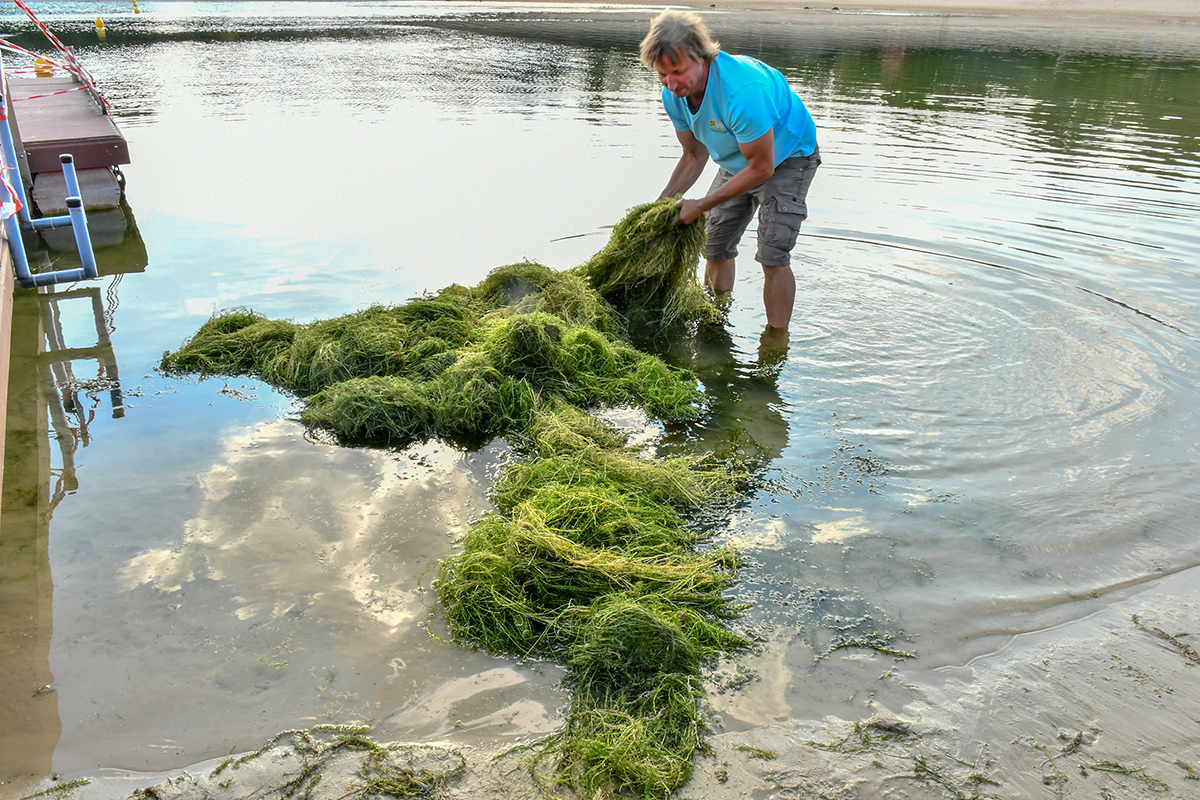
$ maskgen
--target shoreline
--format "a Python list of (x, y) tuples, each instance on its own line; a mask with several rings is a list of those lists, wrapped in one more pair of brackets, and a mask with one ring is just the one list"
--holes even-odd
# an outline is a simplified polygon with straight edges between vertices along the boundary
[[(712, 731), (707, 752), (697, 757), (693, 777), (671, 797), (713, 800), (811, 796), (839, 800), (932, 800), (939, 797), (1092, 799), (1098, 796), (1150, 800), (1188, 796), (1200, 777), (1197, 736), (1190, 713), (1200, 692), (1192, 678), (1200, 657), (1182, 638), (1200, 609), (1200, 586), (1186, 572), (1163, 577), (1151, 585), (1121, 589), (1110, 602), (1066, 625), (1018, 633), (990, 655), (935, 669), (936, 680), (879, 655), (847, 654), (846, 659), (870, 659), (878, 669), (893, 667), (884, 678), (908, 686), (912, 698), (902, 709), (873, 705), (871, 718), (799, 718), (735, 732)], [(282, 732), (258, 749), (155, 774), (100, 769), (81, 781), (43, 782), (36, 788), (61, 800), (287, 800), (296, 796), (332, 800), (363, 795), (365, 777), (416, 778), (442, 799), (538, 800), (576, 797), (569, 792), (545, 793), (554, 767), (530, 762), (537, 741), (501, 742), (489, 747), (446, 741), (389, 741), (373, 738), (368, 729), (345, 725)]]
[[(1146, 23), (1187, 21), (1200, 22), (1196, 5), (1185, 0), (1151, 0), (1147, 2), (1115, 2), (1103, 0), (1032, 0), (1026, 3), (1008, 2), (1004, 0), (895, 0), (835, 0), (819, 6), (809, 4), (808, 10), (861, 14), (897, 14), (915, 16), (972, 16), (1034, 18), (1044, 20), (1060, 20), (1064, 25), (1075, 24), (1082, 18), (1090, 20), (1133, 21)], [(796, 10), (796, 4), (787, 0), (724, 0), (718, 7), (772, 10)], [(704, 8), (704, 3), (692, 3), (691, 7)]]
[[(981, 0), (918, 0), (850, 0), (832, 3), (825, 7), (810, 6), (810, 10), (825, 10), (859, 14), (926, 16), (952, 16), (1033, 18), (1045, 21), (1059, 21), (1065, 25), (1073, 25), (1084, 19), (1092, 22), (1101, 21), (1155, 23), (1177, 22), (1181, 20), (1200, 21), (1195, 4), (1182, 0), (1153, 0), (1149, 2), (1107, 2), (1103, 0), (1037, 0), (1027, 3)], [(733, 0), (724, 4), (734, 7), (758, 8), (774, 10), (795, 9), (795, 4), (782, 0)]]
[(699, 11), (716, 10), (760, 11), (786, 13), (838, 13), (846, 15), (891, 15), (917, 17), (988, 17), (1036, 19), (1045, 22), (1059, 22), (1065, 26), (1075, 25), (1083, 21), (1091, 23), (1101, 22), (1157, 24), (1189, 22), (1200, 26), (1200, 11), (1192, 0), (1030, 0), (1024, 3), (1013, 0), (827, 0), (803, 5), (795, 0), (721, 0), (713, 3), (691, 0), (661, 5), (647, 4), (638, 0), (604, 0), (599, 4), (586, 0), (533, 0), (513, 5), (598, 5), (614, 7), (681, 8)]

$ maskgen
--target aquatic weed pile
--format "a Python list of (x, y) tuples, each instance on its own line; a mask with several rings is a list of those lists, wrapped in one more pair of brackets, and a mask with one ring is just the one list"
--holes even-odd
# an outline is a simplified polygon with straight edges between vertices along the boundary
[(540, 404), (555, 397), (581, 407), (635, 402), (660, 419), (684, 419), (695, 415), (700, 397), (695, 379), (617, 338), (618, 317), (580, 277), (527, 262), (497, 269), (475, 288), (452, 286), (435, 295), (390, 308), (382, 306), (307, 325), (271, 320), (250, 310), (236, 309), (215, 315), (177, 352), (164, 354), (160, 367), (166, 372), (257, 376), (276, 387), (305, 397), (301, 420), (350, 440), (401, 442), (434, 436), (476, 441), (526, 429)]
[(216, 314), (177, 352), (164, 354), (160, 367), (166, 372), (255, 376), (305, 399), (301, 420), (350, 440), (400, 443), (433, 436), (480, 443), (496, 435), (508, 435), (526, 457), (507, 466), (492, 491), (495, 510), (472, 525), (461, 554), (446, 559), (435, 582), (454, 639), (498, 653), (565, 664), (574, 695), (564, 728), (541, 745), (535, 765), (553, 757), (557, 766), (550, 778), (592, 798), (631, 793), (658, 798), (686, 783), (705, 735), (701, 670), (722, 655), (737, 653), (749, 644), (729, 627), (742, 610), (723, 594), (735, 581), (740, 559), (732, 548), (710, 546), (707, 518), (740, 498), (746, 473), (709, 457), (652, 458), (628, 448), (625, 437), (581, 409), (632, 402), (660, 420), (687, 419), (700, 413), (696, 378), (636, 349), (621, 338), (627, 320), (635, 317), (665, 325), (714, 319), (714, 311), (694, 278), (703, 238), (702, 225), (678, 226), (673, 200), (637, 206), (617, 225), (606, 248), (578, 269), (562, 273), (528, 262), (500, 268), (475, 287), (454, 286), (397, 307), (380, 306), (308, 325), (272, 320), (244, 308)]
[(436, 584), (454, 639), (476, 644), (492, 652), (565, 663), (574, 695), (564, 728), (544, 743), (538, 758), (556, 757), (555, 778), (591, 798), (629, 793), (658, 798), (684, 784), (692, 773), (694, 756), (705, 740), (701, 668), (750, 644), (727, 627), (741, 609), (722, 594), (734, 581), (741, 561), (731, 547), (702, 547), (705, 537), (686, 522), (700, 511), (736, 500), (744, 473), (720, 463), (688, 457), (651, 459), (626, 448), (624, 437), (587, 414), (561, 405), (537, 417), (528, 436), (529, 459), (508, 465), (493, 491), (496, 510), (473, 525), (461, 553), (444, 560)]
[(661, 419), (694, 417), (699, 396), (693, 377), (667, 368), (659, 359), (636, 350), (620, 338), (627, 318), (669, 327), (679, 321), (716, 319), (718, 314), (697, 283), (695, 273), (703, 244), (703, 225), (679, 225), (673, 199), (635, 206), (616, 226), (605, 248), (577, 269), (563, 273), (529, 261), (500, 268), (475, 287), (450, 286), (439, 293), (397, 306), (376, 306), (334, 319), (303, 325), (268, 318), (244, 308), (215, 314), (179, 351), (164, 354), (160, 367), (166, 372), (258, 376), (274, 386), (306, 398), (301, 420), (350, 440), (399, 442), (435, 436), (474, 441), (526, 429), (541, 401), (558, 397), (581, 407), (634, 402)]

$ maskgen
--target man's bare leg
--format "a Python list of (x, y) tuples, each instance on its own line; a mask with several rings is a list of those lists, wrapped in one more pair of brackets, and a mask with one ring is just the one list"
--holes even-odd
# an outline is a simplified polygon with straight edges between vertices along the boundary
[(735, 259), (727, 259), (718, 261), (706, 260), (706, 266), (704, 283), (718, 293), (724, 293), (732, 291), (735, 279)]
[(795, 295), (795, 278), (790, 266), (771, 266), (763, 265), (764, 275), (764, 283), (763, 296), (768, 325), (775, 328), (787, 328), (792, 315)]

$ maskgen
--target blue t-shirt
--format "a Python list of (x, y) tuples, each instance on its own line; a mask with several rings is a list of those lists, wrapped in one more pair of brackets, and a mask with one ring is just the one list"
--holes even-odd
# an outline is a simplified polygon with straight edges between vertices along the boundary
[(664, 87), (663, 104), (676, 130), (690, 130), (707, 149), (714, 161), (734, 174), (748, 165), (738, 145), (756, 140), (773, 129), (774, 135), (774, 153), (776, 165), (793, 155), (810, 155), (817, 147), (815, 124), (807, 109), (779, 71), (753, 58), (719, 53), (710, 65), (705, 95), (700, 108), (694, 115), (688, 106), (687, 99), (677, 97)]

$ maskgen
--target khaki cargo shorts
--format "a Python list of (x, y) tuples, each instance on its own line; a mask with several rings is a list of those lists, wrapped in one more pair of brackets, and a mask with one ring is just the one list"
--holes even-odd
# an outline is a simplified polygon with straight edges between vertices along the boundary
[[(777, 166), (772, 176), (748, 192), (730, 200), (709, 211), (706, 218), (706, 239), (705, 258), (711, 262), (735, 258), (740, 240), (757, 209), (759, 216), (757, 235), (758, 241), (756, 260), (766, 266), (790, 266), (791, 251), (795, 245), (801, 225), (807, 215), (806, 196), (821, 159), (818, 149), (808, 156), (792, 156)], [(710, 187), (709, 194), (732, 177), (732, 173), (722, 167)]]

